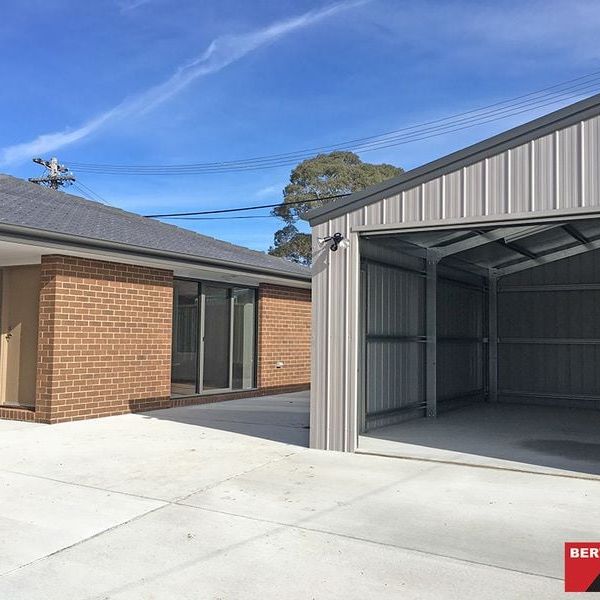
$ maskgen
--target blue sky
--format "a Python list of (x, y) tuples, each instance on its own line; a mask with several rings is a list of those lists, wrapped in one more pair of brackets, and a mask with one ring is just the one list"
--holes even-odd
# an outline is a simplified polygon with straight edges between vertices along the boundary
[[(600, 69), (600, 3), (594, 0), (497, 2), (377, 0), (341, 3), (311, 0), (193, 1), (156, 0), (40, 1), (21, 2), (0, 0), (3, 18), (0, 22), (2, 136), (0, 140), (0, 171), (23, 177), (39, 175), (39, 168), (30, 162), (30, 157), (56, 155), (64, 162), (143, 164), (170, 164), (230, 160), (286, 152), (376, 134), (503, 100)], [(279, 201), (289, 175), (289, 166), (260, 171), (196, 176), (133, 177), (80, 174), (79, 179), (114, 205), (141, 213), (204, 210)], [(408, 169), (556, 108), (549, 108), (415, 143), (362, 154), (363, 161), (392, 163)], [(203, 233), (266, 251), (279, 224), (276, 219), (232, 220), (176, 222)]]

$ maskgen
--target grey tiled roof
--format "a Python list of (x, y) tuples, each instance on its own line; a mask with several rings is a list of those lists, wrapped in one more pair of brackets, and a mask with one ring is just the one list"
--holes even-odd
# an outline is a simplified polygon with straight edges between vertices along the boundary
[(234, 266), (244, 265), (250, 270), (257, 270), (309, 279), (310, 271), (306, 267), (269, 255), (132, 213), (62, 192), (56, 191), (7, 175), (0, 174), (0, 229), (5, 225), (25, 227), (53, 233), (114, 243), (161, 252), (185, 255), (190, 259)]

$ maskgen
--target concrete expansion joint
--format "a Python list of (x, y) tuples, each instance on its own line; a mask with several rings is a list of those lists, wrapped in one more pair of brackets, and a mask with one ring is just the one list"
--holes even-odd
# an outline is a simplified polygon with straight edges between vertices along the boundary
[(279, 462), (280, 462), (298, 453), (293, 451), (250, 468), (244, 471), (231, 475), (231, 476), (195, 490), (185, 495), (167, 502), (173, 505), (188, 505), (183, 504), (183, 501), (192, 496), (198, 493), (202, 493), (234, 479), (238, 477), (243, 476)]
[[(188, 498), (198, 493), (204, 492), (233, 479), (250, 473), (286, 459), (298, 453), (294, 451), (265, 462), (216, 482), (214, 484), (197, 489), (181, 497), (170, 500), (112, 490), (107, 488), (70, 482), (52, 478), (4, 469), (0, 469), (0, 472), (8, 473), (50, 481), (60, 484), (106, 492), (117, 496), (121, 495), (151, 501), (159, 502), (160, 504), (125, 521), (121, 522), (80, 540), (34, 560), (4, 572), (0, 572), (0, 578), (62, 553), (77, 546), (136, 521), (170, 506), (180, 506), (213, 512), (221, 512), (195, 506), (184, 502)], [(244, 515), (232, 515), (242, 518)], [(260, 522), (260, 519), (253, 519)]]
[(207, 512), (220, 514), (244, 519), (255, 522), (269, 524), (284, 528), (320, 534), (333, 537), (366, 543), (373, 546), (391, 548), (425, 556), (429, 556), (462, 564), (468, 564), (526, 575), (530, 576), (558, 581), (562, 581), (561, 578), (546, 574), (527, 571), (505, 567), (482, 561), (477, 561), (450, 555), (423, 550), (409, 546), (383, 542), (363, 537), (331, 531), (315, 527), (310, 527), (295, 523), (288, 523), (280, 521), (255, 517), (228, 511), (220, 510), (182, 503), (178, 503), (179, 505)]
[[(169, 502), (164, 502), (161, 506), (155, 507), (136, 515), (130, 519), (107, 528), (85, 538), (79, 540), (72, 544), (70, 544), (55, 551), (12, 569), (0, 573), (0, 578), (4, 577), (20, 570), (26, 568), (81, 545), (89, 541), (97, 538), (107, 533), (118, 529), (125, 525), (132, 523), (158, 511), (169, 505)], [(110, 493), (117, 494), (121, 492), (113, 492), (110, 490), (104, 490)], [(99, 490), (103, 488), (94, 488)], [(144, 498), (142, 495), (138, 497)], [(69, 483), (67, 482), (59, 482), (62, 483)], [(125, 494), (130, 496), (132, 494)]]

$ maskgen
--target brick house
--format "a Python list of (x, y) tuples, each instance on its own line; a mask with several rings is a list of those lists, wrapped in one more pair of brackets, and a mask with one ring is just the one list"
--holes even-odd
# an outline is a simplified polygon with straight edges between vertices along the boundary
[(51, 423), (296, 390), (308, 389), (310, 377), (310, 272), (304, 267), (229, 243), (5, 175), (0, 175), (0, 271), (1, 275), (0, 346), (0, 417)]

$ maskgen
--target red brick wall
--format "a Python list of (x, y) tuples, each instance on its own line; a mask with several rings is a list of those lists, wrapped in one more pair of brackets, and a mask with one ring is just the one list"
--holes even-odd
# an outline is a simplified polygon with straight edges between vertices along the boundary
[[(172, 334), (172, 275), (171, 271), (58, 255), (42, 256), (41, 273), (36, 409), (32, 411), (2, 408), (0, 418), (34, 420), (51, 423), (119, 414), (128, 412), (204, 403), (308, 388), (310, 380), (310, 344), (311, 300), (310, 290), (263, 284), (259, 289), (258, 373), (257, 390), (232, 392), (210, 396), (170, 399), (171, 338)], [(284, 364), (279, 368), (275, 365), (280, 361)]]
[[(265, 389), (276, 388), (280, 391), (287, 389), (306, 389), (310, 381), (311, 313), (311, 290), (264, 284), (259, 287), (259, 328), (258, 351), (258, 387)], [(283, 362), (283, 366), (279, 368), (275, 365), (279, 361)]]
[(57, 422), (118, 414), (133, 411), (170, 406), (170, 364), (172, 324), (172, 272), (164, 270), (64, 256), (42, 256), (36, 408), (36, 421)]

